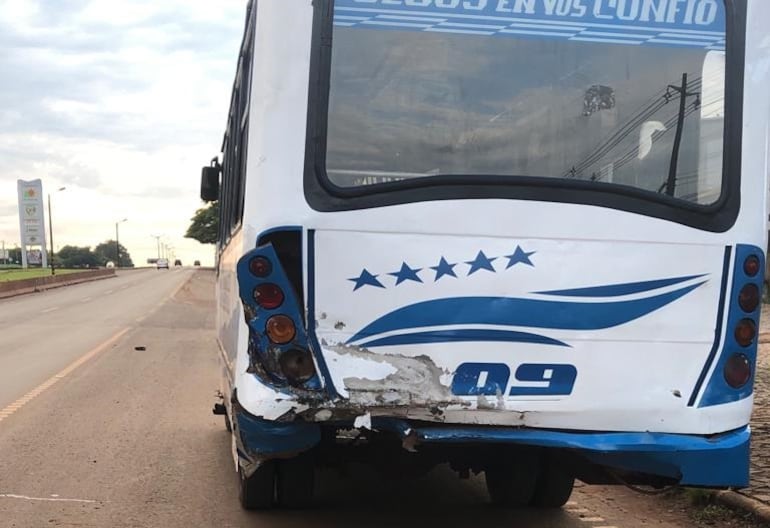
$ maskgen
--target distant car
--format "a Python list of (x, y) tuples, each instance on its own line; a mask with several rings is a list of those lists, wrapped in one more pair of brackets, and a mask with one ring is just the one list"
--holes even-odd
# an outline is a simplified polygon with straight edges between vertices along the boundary
[(194, 266), (200, 266), (201, 264), (199, 260), (195, 260), (194, 262)]
[(158, 259), (156, 263), (157, 267), (157, 269), (169, 269), (169, 261), (166, 259)]
[(175, 266), (182, 266), (182, 261), (178, 259), (176, 259), (174, 263)]

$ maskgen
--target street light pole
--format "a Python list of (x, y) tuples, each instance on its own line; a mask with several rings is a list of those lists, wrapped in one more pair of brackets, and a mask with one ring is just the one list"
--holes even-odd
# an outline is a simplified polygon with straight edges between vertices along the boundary
[(157, 259), (161, 259), (161, 246), (160, 239), (165, 235), (152, 235), (150, 236), (156, 239), (157, 247)]
[(120, 255), (119, 232), (119, 224), (127, 221), (127, 218), (125, 218), (115, 223), (116, 237), (116, 268), (120, 268)]
[[(50, 262), (51, 274), (55, 276), (54, 251), (53, 228), (52, 216), (51, 199), (51, 194), (49, 193), (47, 197), (48, 199), (48, 213), (49, 227), (50, 249)], [(56, 191), (58, 192), (62, 191), (66, 189), (66, 187), (61, 187)]]

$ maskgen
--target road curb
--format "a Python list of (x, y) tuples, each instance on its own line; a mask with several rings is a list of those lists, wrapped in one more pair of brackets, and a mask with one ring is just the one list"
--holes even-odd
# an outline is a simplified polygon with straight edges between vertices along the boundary
[[(3, 283), (0, 287), (0, 300), (46, 291), (52, 289), (64, 287), (98, 280), (102, 280), (116, 277), (114, 270), (108, 273), (105, 269), (97, 272), (76, 273), (49, 277), (35, 278)], [(15, 289), (10, 287), (15, 285)]]
[(770, 506), (764, 503), (738, 492), (732, 491), (715, 491), (712, 495), (717, 502), (734, 509), (741, 510), (752, 514), (764, 522), (770, 523)]

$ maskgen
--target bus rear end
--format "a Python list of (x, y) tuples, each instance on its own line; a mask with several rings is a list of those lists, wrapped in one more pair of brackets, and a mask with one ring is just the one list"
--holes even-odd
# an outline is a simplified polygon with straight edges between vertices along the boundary
[(268, 155), (253, 162), (254, 176), (268, 192), (247, 193), (245, 211), (255, 211), (251, 229), (256, 246), (241, 258), (236, 271), (249, 343), (236, 365), (232, 411), (243, 485), (277, 478), (284, 505), (308, 498), (313, 464), (363, 459), (387, 467), (420, 468), (447, 461), (461, 474), (484, 471), (493, 503), (560, 507), (568, 499), (575, 476), (587, 482), (720, 487), (748, 485), (749, 432), (767, 230), (768, 67), (762, 36), (770, 5), (757, 1), (630, 1), (338, 0), (262, 3), (265, 24), (310, 37), (284, 53), (309, 69), (309, 82), (268, 63), (263, 71), (286, 89), (285, 99), (257, 80), (251, 97), (269, 94), (278, 109), (292, 94), (307, 94), (308, 111), (281, 115), (286, 126), (252, 140), (250, 150), (268, 152), (272, 141), (288, 152), (299, 123), (307, 127), (304, 159), (280, 163)]

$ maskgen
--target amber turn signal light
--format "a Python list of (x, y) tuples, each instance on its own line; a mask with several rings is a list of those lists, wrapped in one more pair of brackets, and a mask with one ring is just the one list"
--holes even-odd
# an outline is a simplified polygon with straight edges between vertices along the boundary
[(296, 329), (292, 319), (284, 315), (277, 315), (268, 319), (266, 326), (266, 334), (273, 343), (278, 344), (286, 344), (292, 341), (296, 334)]

